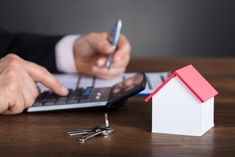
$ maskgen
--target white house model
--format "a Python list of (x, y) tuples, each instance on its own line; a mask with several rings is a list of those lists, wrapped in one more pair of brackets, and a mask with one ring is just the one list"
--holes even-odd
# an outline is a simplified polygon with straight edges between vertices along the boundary
[(201, 136), (207, 131), (214, 126), (214, 96), (218, 94), (218, 93), (200, 74), (192, 65), (190, 65), (176, 71), (160, 86), (150, 95), (144, 100), (147, 102), (152, 98), (152, 132), (157, 133), (163, 133), (184, 135)]

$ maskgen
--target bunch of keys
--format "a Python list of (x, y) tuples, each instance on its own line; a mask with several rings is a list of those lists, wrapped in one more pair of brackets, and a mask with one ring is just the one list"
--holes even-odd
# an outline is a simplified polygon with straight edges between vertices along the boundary
[(78, 129), (74, 131), (71, 131), (67, 132), (68, 135), (74, 137), (78, 137), (80, 141), (80, 142), (84, 143), (87, 140), (99, 135), (107, 136), (111, 134), (113, 132), (113, 128), (110, 127), (108, 119), (108, 114), (106, 113), (104, 114), (105, 120), (105, 125), (99, 125), (93, 128), (88, 128)]

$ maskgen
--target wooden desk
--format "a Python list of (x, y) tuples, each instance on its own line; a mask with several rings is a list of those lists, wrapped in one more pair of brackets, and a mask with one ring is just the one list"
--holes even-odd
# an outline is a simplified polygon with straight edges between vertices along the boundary
[(197, 59), (139, 59), (137, 58), (132, 60), (127, 71), (157, 71), (174, 70), (191, 63), (210, 81), (219, 92), (215, 100), (215, 127), (201, 137), (182, 136), (162, 134), (153, 134), (150, 132), (151, 128), (151, 103), (145, 104), (142, 97), (133, 97), (125, 107), (117, 111), (110, 113), (110, 118), (111, 124), (115, 131), (112, 135), (106, 138), (100, 137), (90, 140), (83, 144), (67, 136), (64, 132), (83, 127), (90, 127), (103, 122), (103, 113), (99, 111), (66, 111), (54, 113), (32, 114), (25, 113), (13, 116), (0, 116), (0, 157), (10, 156), (13, 157), (36, 156), (51, 157), (66, 156), (70, 157), (77, 156), (161, 156), (165, 157), (170, 156), (235, 156), (235, 58), (211, 59), (195, 58)]

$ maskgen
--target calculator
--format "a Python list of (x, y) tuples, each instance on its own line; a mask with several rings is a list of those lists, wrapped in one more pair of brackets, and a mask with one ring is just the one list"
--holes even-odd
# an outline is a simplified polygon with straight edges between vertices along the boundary
[(38, 96), (32, 106), (26, 109), (27, 112), (36, 112), (51, 111), (71, 109), (92, 108), (102, 108), (110, 110), (123, 106), (123, 102), (126, 102), (128, 98), (137, 94), (145, 89), (146, 83), (146, 77), (144, 73), (137, 73), (133, 76), (125, 79), (111, 87), (94, 88), (94, 86), (90, 86), (85, 88), (81, 88), (69, 89), (69, 94), (66, 96), (60, 96), (50, 91), (45, 91)]

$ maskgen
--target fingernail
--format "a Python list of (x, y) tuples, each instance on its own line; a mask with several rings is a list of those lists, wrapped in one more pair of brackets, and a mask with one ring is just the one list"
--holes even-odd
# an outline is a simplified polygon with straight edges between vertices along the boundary
[(62, 86), (61, 89), (61, 90), (63, 93), (63, 94), (67, 95), (68, 93), (68, 89)]
[(105, 61), (107, 61), (103, 58), (100, 58), (97, 63), (98, 67), (99, 65), (100, 67), (105, 65)]

